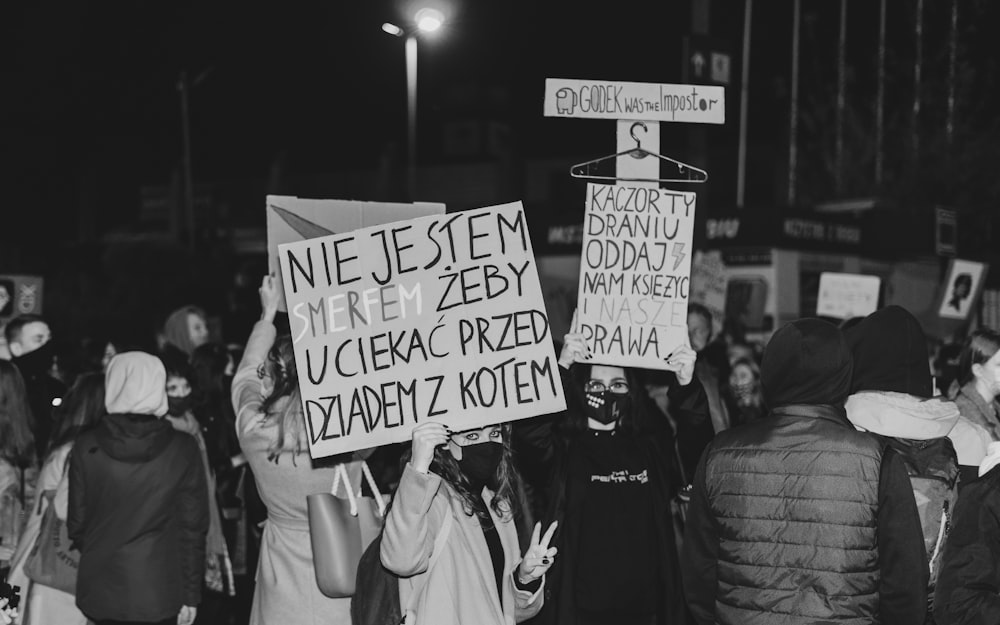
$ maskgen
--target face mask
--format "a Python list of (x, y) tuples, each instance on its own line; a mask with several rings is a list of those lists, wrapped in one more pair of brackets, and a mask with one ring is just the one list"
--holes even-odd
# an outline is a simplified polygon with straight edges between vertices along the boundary
[(54, 363), (55, 357), (55, 346), (50, 342), (28, 353), (18, 357), (14, 361), (15, 363), (25, 376), (36, 376), (48, 374)]
[(168, 397), (168, 414), (172, 416), (182, 416), (190, 410), (192, 404), (191, 395), (189, 395), (182, 397)]
[(493, 484), (496, 479), (496, 474), (503, 455), (503, 444), (492, 442), (486, 442), (462, 447), (462, 459), (457, 461), (460, 469), (473, 484)]
[(740, 383), (731, 385), (731, 389), (735, 398), (738, 402), (745, 403), (749, 402), (752, 398), (755, 390), (755, 384), (752, 380), (748, 382)]
[(625, 413), (629, 406), (630, 398), (627, 394), (618, 394), (607, 391), (599, 393), (585, 393), (585, 413), (587, 417), (604, 424), (609, 424), (618, 421)]

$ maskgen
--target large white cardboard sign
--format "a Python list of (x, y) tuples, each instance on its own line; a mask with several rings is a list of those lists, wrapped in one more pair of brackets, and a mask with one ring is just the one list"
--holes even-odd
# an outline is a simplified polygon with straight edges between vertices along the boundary
[(625, 185), (602, 185), (589, 183), (587, 191), (581, 275), (577, 308), (578, 322), (576, 330), (584, 335), (597, 363), (663, 369), (665, 360), (679, 345), (688, 343), (686, 318), (689, 294), (696, 193)]
[[(445, 204), (428, 202), (404, 203), (374, 202), (328, 199), (308, 199), (291, 196), (268, 195), (266, 199), (266, 226), (268, 245), (269, 271), (275, 274), (278, 270), (277, 250), (279, 245), (290, 242), (348, 232), (361, 228), (389, 223), (423, 216), (445, 214)], [(280, 298), (279, 309), (284, 311), (285, 300)], [(278, 289), (283, 291), (283, 283), (279, 277)]]
[(311, 455), (316, 458), (410, 439), (412, 428), (427, 420), (441, 421), (457, 431), (565, 410), (559, 372), (523, 209), (519, 202), (441, 216), (431, 216), (278, 246)]
[(720, 86), (677, 84), (667, 84), (547, 78), (545, 84), (544, 115), (550, 117), (585, 118), (721, 124), (725, 124), (725, 103), (724, 88)]

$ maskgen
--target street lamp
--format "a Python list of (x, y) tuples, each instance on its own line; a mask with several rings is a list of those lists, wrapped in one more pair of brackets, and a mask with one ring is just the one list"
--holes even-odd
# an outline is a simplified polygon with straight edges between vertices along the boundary
[(434, 32), (440, 29), (444, 22), (444, 16), (440, 11), (430, 8), (424, 8), (417, 11), (414, 17), (415, 28), (405, 29), (395, 24), (389, 22), (383, 23), (382, 30), (388, 34), (398, 37), (405, 37), (405, 56), (407, 83), (407, 189), (411, 201), (415, 199), (416, 161), (416, 147), (417, 137), (416, 133), (417, 117), (417, 34), (421, 32), (428, 33)]

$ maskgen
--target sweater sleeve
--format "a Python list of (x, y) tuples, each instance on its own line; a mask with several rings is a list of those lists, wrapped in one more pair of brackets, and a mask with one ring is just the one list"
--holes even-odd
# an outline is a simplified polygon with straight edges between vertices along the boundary
[(198, 447), (193, 437), (183, 435), (185, 473), (182, 479), (175, 508), (180, 529), (179, 534), (179, 543), (182, 579), (181, 586), (181, 597), (184, 605), (196, 606), (200, 603), (202, 583), (204, 575), (206, 539), (209, 523), (208, 500), (205, 495), (207, 488), (205, 471)]
[(880, 612), (883, 625), (903, 625), (924, 622), (928, 606), (927, 593), (929, 575), (922, 531), (911, 484), (901, 457), (888, 447), (882, 462), (879, 486), (878, 507), (878, 533), (880, 574)]
[(507, 583), (511, 585), (512, 595), (514, 599), (515, 611), (515, 622), (520, 623), (537, 615), (544, 603), (544, 576), (526, 585), (522, 585), (517, 579), (518, 564), (508, 576)]
[(953, 517), (954, 523), (942, 561), (935, 597), (935, 615), (938, 625), (959, 625), (1000, 622), (1000, 535), (1000, 507), (997, 500), (995, 480), (985, 479), (971, 485), (961, 492)]
[(400, 577), (410, 577), (427, 570), (438, 528), (432, 525), (429, 513), (434, 499), (441, 487), (442, 478), (432, 473), (419, 473), (408, 463), (405, 467), (393, 501), (385, 520), (380, 553), (382, 563), (388, 569)]
[(231, 394), (233, 406), (236, 416), (236, 429), (238, 434), (248, 431), (258, 424), (262, 417), (260, 408), (263, 402), (261, 395), (262, 389), (262, 381), (257, 374), (258, 367), (263, 363), (276, 337), (276, 331), (273, 324), (265, 320), (260, 320), (254, 326), (246, 346), (244, 353), (233, 380)]
[(707, 449), (698, 464), (695, 474), (685, 527), (681, 565), (683, 585), (690, 610), (696, 622), (700, 625), (710, 625), (715, 623), (715, 599), (717, 588), (717, 576), (716, 572), (719, 546), (719, 536), (716, 522), (711, 511), (707, 492), (706, 459), (709, 454)]

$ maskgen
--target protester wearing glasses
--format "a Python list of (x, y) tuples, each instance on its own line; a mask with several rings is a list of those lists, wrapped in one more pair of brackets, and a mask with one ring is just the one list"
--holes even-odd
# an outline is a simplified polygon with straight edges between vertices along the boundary
[[(551, 599), (547, 599), (541, 618), (542, 623), (596, 625), (646, 625), (684, 622), (685, 609), (669, 502), (682, 484), (674, 450), (673, 432), (668, 421), (651, 408), (649, 399), (634, 370), (619, 367), (590, 364), (591, 355), (581, 333), (567, 333), (559, 361), (568, 407), (565, 413), (516, 423), (522, 455), (543, 467), (551, 482), (543, 494), (543, 524), (557, 520), (559, 529), (552, 544), (557, 547), (560, 555), (550, 575)], [(692, 384), (696, 354), (687, 345), (676, 349), (667, 360), (668, 368), (673, 371), (670, 398), (671, 410), (699, 411), (701, 419), (707, 419), (707, 403), (701, 384)]]

